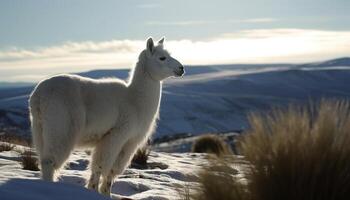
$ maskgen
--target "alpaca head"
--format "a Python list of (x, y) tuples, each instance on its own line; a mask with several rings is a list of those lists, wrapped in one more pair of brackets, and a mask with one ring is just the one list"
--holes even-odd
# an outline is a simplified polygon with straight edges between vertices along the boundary
[(153, 78), (160, 81), (166, 78), (173, 76), (179, 77), (183, 75), (185, 73), (183, 65), (178, 61), (172, 57), (170, 55), (164, 48), (164, 37), (160, 40), (159, 40), (157, 45), (154, 45), (153, 39), (150, 37), (147, 41), (147, 44), (145, 52), (145, 66), (146, 70), (150, 75)]

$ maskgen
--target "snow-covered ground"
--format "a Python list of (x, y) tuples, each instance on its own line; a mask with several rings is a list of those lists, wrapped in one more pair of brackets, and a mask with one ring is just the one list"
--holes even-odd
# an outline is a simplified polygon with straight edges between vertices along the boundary
[[(75, 151), (71, 156), (65, 167), (60, 170), (59, 183), (50, 183), (39, 180), (40, 172), (36, 171), (23, 170), (20, 162), (20, 153), (26, 147), (16, 146), (15, 150), (0, 152), (0, 200), (6, 200), (19, 199), (24, 200), (59, 199), (86, 200), (107, 199), (95, 193), (83, 188), (89, 175), (88, 165), (90, 156), (84, 151)], [(200, 168), (208, 164), (205, 154), (183, 153), (161, 153), (152, 151), (149, 157), (148, 165), (149, 169), (140, 169), (128, 168), (115, 182), (112, 187), (112, 199), (122, 199), (122, 198), (155, 200), (180, 199), (180, 195), (183, 188), (189, 185), (196, 186), (198, 180), (197, 173)]]

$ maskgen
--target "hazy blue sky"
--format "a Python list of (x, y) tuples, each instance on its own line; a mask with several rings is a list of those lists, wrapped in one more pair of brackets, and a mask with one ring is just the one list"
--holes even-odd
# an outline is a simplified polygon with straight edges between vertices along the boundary
[[(0, 80), (36, 80), (49, 73), (53, 73), (101, 68), (126, 67), (130, 65), (144, 45), (142, 42), (149, 36), (156, 38), (167, 36), (170, 51), (184, 60), (185, 64), (201, 64), (251, 62), (303, 62), (320, 59), (326, 59), (336, 56), (346, 56), (350, 49), (350, 0), (189, 0), (131, 0), (127, 1), (109, 0), (100, 1), (76, 0), (0, 0)], [(36, 68), (39, 75), (25, 74), (29, 68)], [(13, 73), (18, 75), (9, 78)], [(264, 47), (268, 48), (267, 54)]]
[[(115, 39), (144, 39), (149, 36), (159, 37), (164, 35), (172, 39), (190, 39), (197, 40), (239, 30), (262, 28), (304, 28), (311, 29), (344, 30), (350, 29), (350, 0), (215, 0), (130, 0), (126, 1), (118, 0), (89, 1), (85, 0), (2, 0), (0, 4), (0, 44), (2, 48), (12, 46), (29, 47), (50, 45), (70, 41), (83, 41), (87, 40), (100, 41)], [(265, 21), (249, 22), (239, 21), (249, 19), (272, 19)]]

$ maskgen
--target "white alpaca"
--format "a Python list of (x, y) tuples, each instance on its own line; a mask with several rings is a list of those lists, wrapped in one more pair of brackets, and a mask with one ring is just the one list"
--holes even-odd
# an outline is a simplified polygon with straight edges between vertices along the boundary
[[(141, 52), (137, 63), (131, 74), (130, 79), (127, 83), (118, 79), (103, 79), (97, 80), (74, 75), (61, 75), (52, 77), (39, 83), (31, 95), (29, 102), (33, 142), (39, 155), (43, 180), (54, 181), (54, 172), (59, 169), (76, 147), (94, 147), (91, 165), (91, 176), (87, 188), (97, 190), (106, 195), (110, 195), (110, 189), (113, 179), (125, 170), (138, 147), (144, 143), (153, 131), (158, 114), (161, 96), (162, 80), (171, 76), (181, 76), (185, 73), (182, 64), (170, 56), (168, 52), (163, 49), (164, 38), (159, 41), (156, 47), (150, 37), (147, 41), (147, 48)], [(102, 183), (99, 188), (100, 177), (102, 174)]]

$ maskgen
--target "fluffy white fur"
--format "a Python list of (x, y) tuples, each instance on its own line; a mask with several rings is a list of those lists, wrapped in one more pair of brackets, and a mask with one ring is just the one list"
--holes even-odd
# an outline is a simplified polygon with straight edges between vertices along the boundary
[[(43, 180), (54, 181), (54, 172), (59, 169), (69, 156), (73, 149), (79, 147), (94, 147), (91, 164), (91, 176), (87, 188), (98, 190), (105, 195), (109, 195), (112, 182), (115, 177), (123, 172), (128, 165), (138, 147), (144, 143), (153, 131), (158, 114), (161, 96), (162, 80), (171, 76), (182, 76), (184, 72), (183, 66), (175, 59), (171, 57), (167, 51), (163, 49), (164, 38), (159, 41), (156, 47), (151, 37), (147, 41), (147, 48), (141, 52), (137, 63), (131, 74), (128, 83), (118, 79), (101, 79), (97, 80), (74, 75), (61, 75), (52, 77), (39, 83), (31, 95), (29, 102), (33, 142), (39, 155)], [(102, 183), (99, 188), (100, 176), (102, 176)]]

